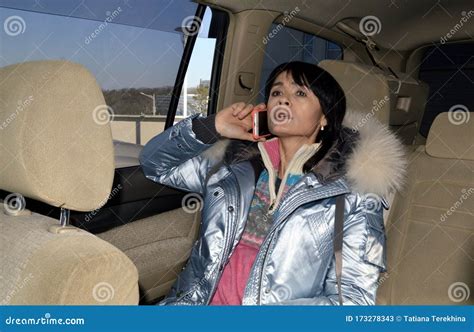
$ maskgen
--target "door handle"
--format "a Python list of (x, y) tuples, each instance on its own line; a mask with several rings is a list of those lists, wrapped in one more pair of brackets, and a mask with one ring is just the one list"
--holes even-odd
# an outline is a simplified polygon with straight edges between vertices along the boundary
[(239, 73), (238, 80), (240, 87), (246, 90), (250, 91), (253, 89), (250, 87), (245, 85), (243, 81), (241, 73), (240, 75)]

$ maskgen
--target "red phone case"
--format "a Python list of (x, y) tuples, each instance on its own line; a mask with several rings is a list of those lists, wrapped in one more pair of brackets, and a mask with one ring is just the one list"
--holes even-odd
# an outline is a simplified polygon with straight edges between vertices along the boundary
[(270, 133), (265, 135), (258, 135), (258, 129), (255, 125), (255, 120), (258, 115), (259, 111), (260, 112), (268, 111), (266, 109), (262, 109), (258, 107), (256, 107), (252, 110), (251, 114), (252, 120), (252, 135), (255, 140), (266, 137), (271, 136), (271, 134)]

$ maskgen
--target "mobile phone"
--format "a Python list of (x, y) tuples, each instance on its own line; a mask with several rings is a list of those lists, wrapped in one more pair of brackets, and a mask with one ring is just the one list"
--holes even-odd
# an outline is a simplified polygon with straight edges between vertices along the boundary
[(267, 119), (268, 115), (268, 113), (266, 109), (257, 108), (257, 107), (252, 110), (252, 134), (254, 139), (257, 140), (261, 138), (270, 136), (272, 135), (270, 131), (269, 131)]

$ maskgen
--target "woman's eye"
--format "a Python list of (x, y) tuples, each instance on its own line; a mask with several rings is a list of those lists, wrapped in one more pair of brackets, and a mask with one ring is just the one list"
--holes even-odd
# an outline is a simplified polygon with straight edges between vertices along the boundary
[(306, 96), (306, 93), (304, 91), (300, 90), (298, 90), (296, 94), (298, 95), (296, 96)]
[(280, 95), (280, 91), (276, 90), (274, 91), (272, 91), (271, 96), (275, 97)]

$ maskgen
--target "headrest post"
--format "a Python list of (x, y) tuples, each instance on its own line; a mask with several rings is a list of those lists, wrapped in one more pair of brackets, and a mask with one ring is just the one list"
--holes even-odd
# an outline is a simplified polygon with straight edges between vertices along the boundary
[(69, 209), (61, 208), (60, 215), (60, 223), (61, 227), (64, 227), (69, 226), (70, 211)]

